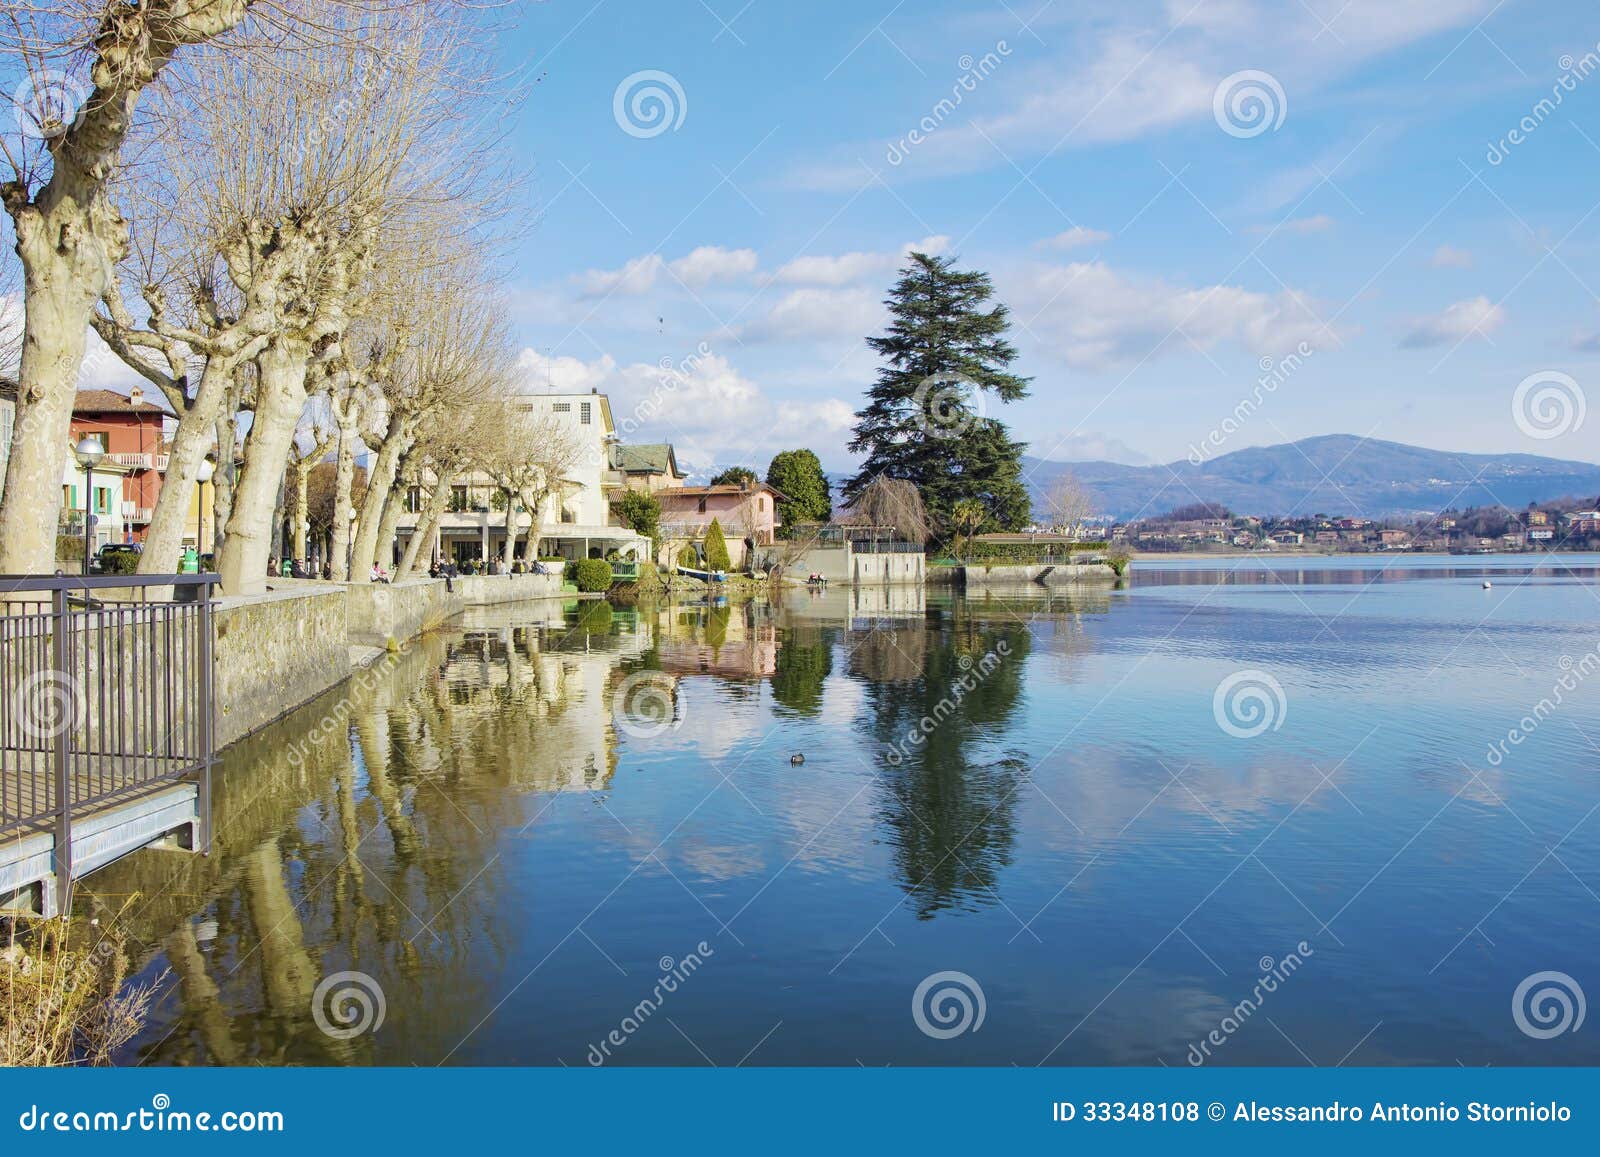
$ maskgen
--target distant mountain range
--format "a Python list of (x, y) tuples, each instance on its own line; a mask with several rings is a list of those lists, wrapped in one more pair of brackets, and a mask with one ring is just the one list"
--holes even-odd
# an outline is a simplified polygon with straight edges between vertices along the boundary
[[(1022, 465), (1037, 508), (1041, 509), (1051, 483), (1061, 473), (1069, 470), (1092, 495), (1096, 512), (1119, 519), (1154, 517), (1195, 502), (1217, 502), (1240, 514), (1360, 516), (1375, 518), (1438, 513), (1442, 509), (1501, 504), (1511, 508), (1562, 497), (1600, 497), (1600, 465), (1525, 454), (1482, 455), (1442, 451), (1349, 435), (1326, 435), (1274, 446), (1249, 448), (1219, 455), (1197, 466), (1186, 460), (1151, 466), (1133, 466), (1103, 461), (1060, 462), (1025, 456)], [(827, 473), (835, 506), (850, 472)], [(691, 484), (703, 484), (722, 467), (691, 474)]]
[(1064, 463), (1025, 457), (1023, 466), (1036, 501), (1041, 501), (1056, 475), (1069, 470), (1093, 495), (1096, 510), (1121, 519), (1154, 516), (1197, 501), (1222, 503), (1237, 513), (1261, 515), (1316, 514), (1380, 517), (1432, 513), (1448, 508), (1502, 504), (1512, 508), (1565, 496), (1600, 495), (1600, 465), (1524, 454), (1485, 455), (1441, 451), (1348, 435), (1327, 435), (1275, 446), (1250, 448), (1217, 456), (1197, 466), (1186, 460), (1155, 466), (1131, 466), (1101, 461)]

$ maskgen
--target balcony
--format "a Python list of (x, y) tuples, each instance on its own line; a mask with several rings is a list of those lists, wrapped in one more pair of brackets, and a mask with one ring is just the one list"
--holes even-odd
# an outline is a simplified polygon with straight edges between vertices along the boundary
[(105, 456), (104, 461), (113, 465), (132, 470), (154, 470), (166, 472), (169, 462), (169, 454), (153, 454), (137, 452), (112, 452)]

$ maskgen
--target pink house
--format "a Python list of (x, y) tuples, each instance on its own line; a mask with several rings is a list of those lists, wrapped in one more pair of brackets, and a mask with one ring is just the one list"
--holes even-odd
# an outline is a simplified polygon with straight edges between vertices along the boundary
[(665, 563), (675, 562), (679, 554), (689, 543), (703, 539), (714, 518), (721, 524), (734, 568), (743, 568), (750, 550), (772, 545), (778, 523), (775, 503), (785, 497), (769, 485), (758, 482), (747, 485), (689, 486), (657, 490), (656, 495), (661, 505), (661, 526)]

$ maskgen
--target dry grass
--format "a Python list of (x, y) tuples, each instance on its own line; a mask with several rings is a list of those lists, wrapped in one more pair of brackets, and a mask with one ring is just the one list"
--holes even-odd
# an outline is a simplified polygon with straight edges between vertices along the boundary
[(147, 985), (126, 985), (129, 965), (124, 936), (117, 930), (115, 917), (94, 926), (72, 925), (68, 920), (19, 917), (0, 927), (0, 1066), (110, 1065), (115, 1053), (141, 1030), (160, 979)]

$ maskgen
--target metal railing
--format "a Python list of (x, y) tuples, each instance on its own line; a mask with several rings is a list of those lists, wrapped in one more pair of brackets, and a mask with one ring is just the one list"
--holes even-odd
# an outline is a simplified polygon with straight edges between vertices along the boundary
[(161, 790), (182, 779), (196, 782), (200, 822), (195, 849), (205, 851), (209, 841), (210, 771), (214, 760), (212, 575), (58, 576), (0, 576), (0, 836), (11, 837), (33, 830), (54, 830), (58, 895), (69, 896), (71, 872), (73, 817)]

